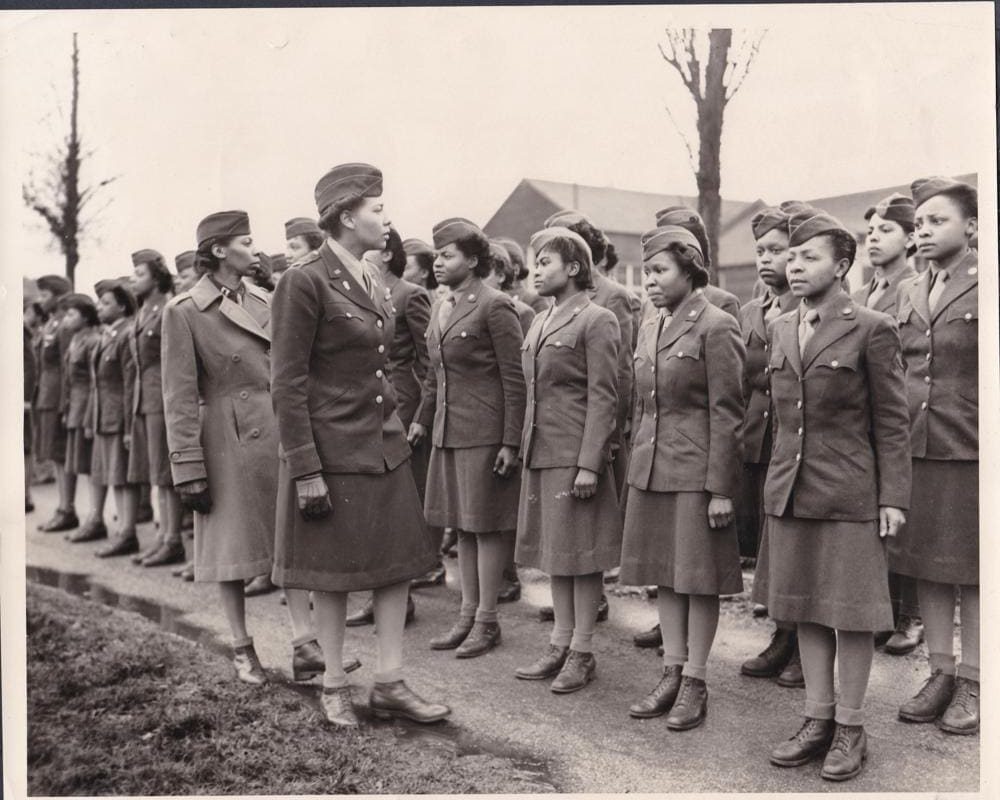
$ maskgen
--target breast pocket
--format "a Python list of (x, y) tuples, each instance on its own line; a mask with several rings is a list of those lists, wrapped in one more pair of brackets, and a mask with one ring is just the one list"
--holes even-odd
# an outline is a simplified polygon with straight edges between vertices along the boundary
[(350, 342), (364, 334), (367, 329), (367, 323), (363, 315), (353, 303), (338, 301), (329, 301), (324, 304), (324, 321), (329, 331), (338, 342)]
[(825, 352), (816, 358), (812, 367), (833, 370), (845, 370), (851, 372), (856, 372), (858, 368), (858, 353), (835, 353)]
[(978, 308), (976, 302), (957, 302), (950, 305), (946, 312), (945, 319), (948, 324), (957, 323), (963, 323), (967, 325), (976, 325), (978, 322)]
[(544, 341), (543, 348), (553, 348), (557, 350), (564, 348), (574, 349), (577, 344), (577, 335), (574, 333), (556, 333)]
[(700, 339), (680, 339), (669, 349), (663, 358), (668, 364), (672, 359), (700, 361), (702, 357), (702, 344)]

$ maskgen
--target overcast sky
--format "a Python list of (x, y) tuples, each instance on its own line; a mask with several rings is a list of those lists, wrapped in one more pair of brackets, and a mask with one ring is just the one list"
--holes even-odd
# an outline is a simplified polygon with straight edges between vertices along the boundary
[(720, 26), (769, 30), (749, 77), (726, 111), (722, 194), (733, 199), (816, 197), (904, 182), (925, 174), (988, 171), (994, 138), (993, 17), (989, 3), (973, 4), (776, 7), (648, 7), (262, 10), (5, 13), (0, 16), (0, 206), (5, 274), (62, 272), (62, 257), (50, 248), (39, 219), (21, 206), (20, 184), (36, 161), (29, 153), (50, 146), (67, 122), (54, 108), (68, 111), (70, 34), (78, 30), (82, 67), (81, 126), (88, 145), (99, 148), (84, 177), (119, 176), (104, 196), (113, 201), (83, 249), (78, 286), (88, 291), (96, 279), (129, 272), (131, 251), (150, 246), (172, 256), (192, 246), (196, 222), (210, 212), (231, 207), (249, 210), (255, 239), (266, 252), (284, 250), (283, 221), (295, 215), (315, 215), (312, 188), (325, 169), (344, 161), (370, 161), (384, 170), (386, 207), (402, 235), (427, 238), (435, 221), (458, 214), (483, 224), (523, 177), (695, 195), (696, 191), (686, 152), (663, 107), (693, 134), (694, 111), (688, 95), (656, 50), (665, 26)]

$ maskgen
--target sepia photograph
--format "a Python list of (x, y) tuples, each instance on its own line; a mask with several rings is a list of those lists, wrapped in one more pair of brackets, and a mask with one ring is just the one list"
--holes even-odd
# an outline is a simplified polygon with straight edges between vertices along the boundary
[[(1000, 552), (996, 542), (1000, 333), (998, 325), (996, 27), (993, 2), (876, 3), (0, 9), (0, 244), (6, 398), (0, 581), (4, 794), (8, 797), (622, 794), (996, 796), (996, 701), (979, 697), (995, 666)], [(16, 320), (22, 321), (23, 362), (13, 354)]]

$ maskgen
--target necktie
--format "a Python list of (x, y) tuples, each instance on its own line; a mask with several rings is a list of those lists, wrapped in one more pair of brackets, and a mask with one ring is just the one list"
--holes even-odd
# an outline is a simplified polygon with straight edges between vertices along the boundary
[(866, 302), (867, 308), (874, 308), (885, 293), (888, 287), (888, 280), (884, 278), (880, 279), (874, 279)]
[(442, 330), (446, 327), (449, 320), (456, 305), (456, 300), (453, 294), (449, 294), (441, 304), (439, 312), (439, 323)]
[(815, 324), (819, 317), (819, 312), (815, 309), (810, 309), (805, 312), (800, 321), (798, 333), (799, 339), (800, 354), (804, 357), (805, 350), (808, 342), (811, 338), (815, 331)]
[(769, 295), (764, 305), (766, 309), (764, 316), (765, 322), (771, 322), (782, 313), (777, 296)]
[(928, 302), (930, 311), (934, 311), (945, 289), (946, 282), (950, 274), (945, 270), (937, 269), (932, 272), (930, 290)]

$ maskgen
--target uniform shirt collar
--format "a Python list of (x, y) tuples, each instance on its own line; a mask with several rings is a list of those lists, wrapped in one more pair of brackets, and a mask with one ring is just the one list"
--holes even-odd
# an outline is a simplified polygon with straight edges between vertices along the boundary
[(207, 273), (209, 279), (218, 290), (222, 296), (235, 302), (244, 298), (246, 294), (246, 287), (242, 280), (240, 280), (236, 289), (234, 290), (219, 282), (212, 273)]
[(326, 241), (331, 250), (344, 265), (362, 288), (366, 286), (365, 280), (366, 266), (335, 239), (328, 237)]
[(837, 316), (837, 314), (832, 312), (833, 307), (843, 302), (845, 293), (841, 290), (833, 293), (818, 306), (811, 306), (807, 307), (805, 303), (800, 303), (798, 308), (799, 314), (799, 322), (803, 320), (805, 315), (811, 308), (815, 308), (817, 313), (816, 325), (828, 318)]

